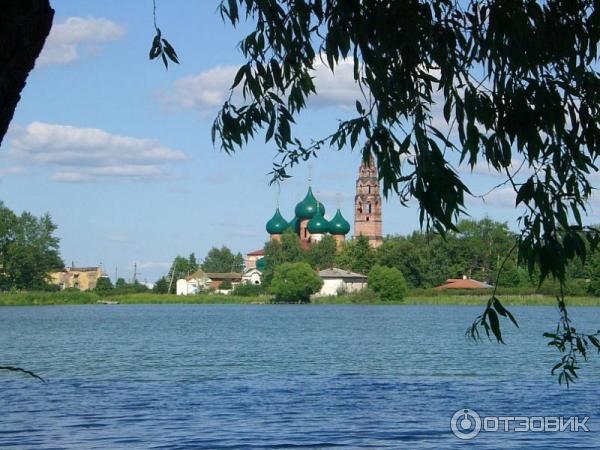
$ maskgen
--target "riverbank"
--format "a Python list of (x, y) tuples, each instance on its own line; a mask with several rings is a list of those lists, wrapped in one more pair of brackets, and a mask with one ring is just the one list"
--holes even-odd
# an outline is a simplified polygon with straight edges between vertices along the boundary
[[(0, 306), (71, 305), (84, 304), (111, 303), (116, 302), (120, 304), (265, 304), (270, 303), (270, 296), (263, 295), (247, 297), (227, 295), (207, 294), (188, 296), (182, 296), (146, 293), (103, 296), (90, 292), (31, 292), (29, 293), (8, 293), (0, 294)], [(413, 293), (405, 298), (402, 302), (392, 303), (379, 301), (371, 295), (362, 295), (358, 294), (326, 297), (313, 298), (313, 304), (362, 304), (385, 305), (394, 304), (427, 305), (482, 305), (486, 303), (489, 295), (448, 294), (432, 295), (428, 293)], [(524, 295), (499, 295), (503, 305), (540, 306), (556, 306), (556, 300), (554, 296), (540, 294)], [(570, 306), (600, 306), (600, 297), (567, 296), (567, 301)]]

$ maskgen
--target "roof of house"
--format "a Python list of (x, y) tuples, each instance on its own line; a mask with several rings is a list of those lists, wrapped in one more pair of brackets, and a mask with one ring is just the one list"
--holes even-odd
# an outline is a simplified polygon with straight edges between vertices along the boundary
[(197, 271), (190, 274), (186, 277), (187, 280), (196, 279), (204, 279), (206, 278), (206, 274), (201, 270), (197, 270)]
[(247, 253), (247, 256), (262, 256), (266, 253), (264, 253), (264, 249), (259, 249), (251, 252)]
[(228, 279), (233, 279), (233, 280), (242, 278), (242, 274), (240, 273), (236, 273), (230, 272), (228, 273), (206, 273), (207, 277), (212, 280), (219, 279), (223, 280)]
[(337, 268), (332, 268), (319, 271), (318, 274), (321, 278), (351, 278), (355, 279), (366, 280), (367, 276), (362, 274), (356, 273), (349, 271)]
[(94, 271), (99, 271), (101, 268), (98, 266), (95, 267), (70, 267), (66, 268), (66, 271), (87, 272)]
[(445, 284), (436, 287), (435, 289), (488, 289), (494, 287), (486, 283), (481, 281), (470, 279), (448, 279)]

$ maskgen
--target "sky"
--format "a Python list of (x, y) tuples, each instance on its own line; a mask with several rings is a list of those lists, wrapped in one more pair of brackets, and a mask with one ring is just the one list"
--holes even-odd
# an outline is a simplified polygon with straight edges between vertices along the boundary
[[(276, 152), (275, 144), (257, 140), (231, 157), (213, 146), (209, 129), (243, 59), (237, 45), (251, 26), (243, 23), (236, 28), (223, 22), (217, 10), (218, 0), (157, 0), (157, 23), (178, 53), (181, 63), (166, 70), (158, 61), (148, 61), (148, 53), (154, 33), (151, 0), (86, 2), (78, 0), (50, 0), (55, 11), (54, 26), (26, 86), (7, 135), (0, 148), (0, 200), (16, 212), (50, 213), (58, 228), (62, 257), (67, 265), (90, 266), (101, 264), (109, 275), (131, 279), (136, 264), (140, 280), (154, 281), (166, 272), (175, 256), (193, 253), (201, 260), (212, 246), (224, 246), (243, 253), (261, 248), (267, 238), (265, 223), (273, 214), (278, 198), (283, 216), (291, 220), (295, 204), (305, 196), (310, 173), (314, 192), (331, 218), (338, 206), (352, 224), (355, 182), (361, 157), (359, 152), (322, 150), (314, 161), (293, 168), (293, 178), (278, 187), (269, 185), (269, 174)], [(315, 71), (318, 95), (309, 102), (309, 110), (299, 118), (298, 135), (305, 139), (324, 137), (334, 129), (338, 120), (351, 114), (357, 93), (350, 64), (343, 64), (334, 76), (323, 66)], [(485, 202), (473, 197), (466, 201), (472, 218), (492, 217), (515, 229), (519, 211), (514, 208), (514, 193), (503, 187), (486, 196)], [(419, 228), (417, 207), (402, 207), (398, 198), (392, 196), (383, 203), (383, 234), (405, 234)], [(475, 194), (481, 194), (502, 181), (484, 167), (456, 167)]]

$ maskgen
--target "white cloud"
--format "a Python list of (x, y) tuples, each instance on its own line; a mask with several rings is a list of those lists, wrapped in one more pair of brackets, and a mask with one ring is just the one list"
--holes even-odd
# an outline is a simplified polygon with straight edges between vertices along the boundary
[[(500, 172), (484, 161), (479, 161), (471, 170), (471, 166), (465, 162), (459, 166), (459, 172), (467, 174), (474, 174), (488, 176), (506, 178), (505, 170)], [(508, 169), (513, 176), (520, 175), (526, 175), (531, 173), (531, 169), (529, 169), (528, 165), (521, 160), (513, 158), (508, 168)]]
[(347, 109), (355, 107), (356, 100), (362, 99), (363, 95), (358, 85), (354, 79), (354, 65), (351, 59), (341, 60), (335, 68), (335, 72), (333, 72), (322, 62), (315, 63), (315, 83), (317, 91), (317, 95), (312, 97), (309, 101), (311, 105), (318, 107), (338, 106)]
[[(168, 109), (181, 110), (191, 110), (195, 109), (206, 115), (212, 113), (225, 102), (239, 66), (218, 66), (208, 70), (176, 80), (168, 90), (159, 92), (158, 96), (162, 102)], [(310, 98), (308, 103), (313, 107), (332, 107), (353, 108), (356, 100), (363, 96), (353, 77), (353, 63), (349, 60), (343, 60), (335, 69), (335, 74), (324, 64), (319, 61), (315, 64), (315, 69), (314, 73), (317, 95)]]
[(155, 140), (130, 137), (111, 134), (103, 130), (94, 128), (80, 128), (72, 126), (33, 122), (16, 134), (11, 141), (9, 152), (11, 157), (32, 164), (54, 167), (58, 170), (52, 176), (53, 181), (66, 182), (87, 182), (102, 178), (117, 178), (133, 180), (147, 180), (164, 178), (169, 175), (164, 166), (169, 163), (184, 160), (186, 156), (181, 152), (164, 146)]
[(143, 261), (135, 262), (133, 261), (129, 263), (129, 267), (132, 268), (137, 264), (137, 269), (170, 269), (171, 265), (171, 262), (165, 261)]
[(483, 199), (479, 198), (477, 199), (482, 200), (484, 206), (500, 207), (507, 208), (515, 208), (516, 194), (512, 187), (508, 187), (504, 188), (501, 188), (494, 190), (486, 195)]
[(94, 18), (70, 17), (62, 23), (53, 25), (42, 52), (37, 60), (37, 65), (58, 65), (71, 63), (79, 59), (81, 50), (95, 53), (100, 45), (117, 40), (124, 36), (125, 32), (123, 27), (105, 18)]

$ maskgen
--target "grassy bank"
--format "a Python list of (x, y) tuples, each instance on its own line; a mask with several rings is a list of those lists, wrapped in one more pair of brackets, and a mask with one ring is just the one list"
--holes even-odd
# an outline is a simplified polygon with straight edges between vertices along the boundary
[(105, 301), (114, 301), (124, 304), (224, 304), (232, 303), (241, 304), (267, 303), (270, 298), (266, 296), (245, 297), (222, 295), (207, 295), (181, 296), (162, 294), (143, 293), (139, 294), (129, 294), (109, 296), (100, 296), (92, 292), (31, 292), (29, 293), (8, 293), (0, 294), (0, 306), (52, 305), (63, 305), (94, 304)]
[[(0, 306), (57, 305), (95, 304), (101, 301), (116, 301), (122, 304), (262, 304), (269, 303), (270, 296), (255, 296), (249, 297), (205, 294), (192, 296), (184, 296), (153, 294), (149, 293), (112, 296), (100, 296), (91, 292), (33, 292), (29, 293), (8, 293), (0, 294)], [(442, 294), (431, 295), (427, 293), (413, 292), (398, 304), (453, 305), (484, 305), (489, 296), (483, 294), (472, 295)], [(556, 299), (552, 296), (539, 294), (529, 295), (507, 295), (499, 295), (503, 303), (507, 306), (513, 305), (536, 306), (556, 306)], [(365, 295), (360, 294), (315, 298), (312, 303), (319, 304), (391, 304), (381, 302), (372, 295)], [(570, 306), (600, 306), (600, 297), (572, 297), (568, 296), (567, 301)]]

